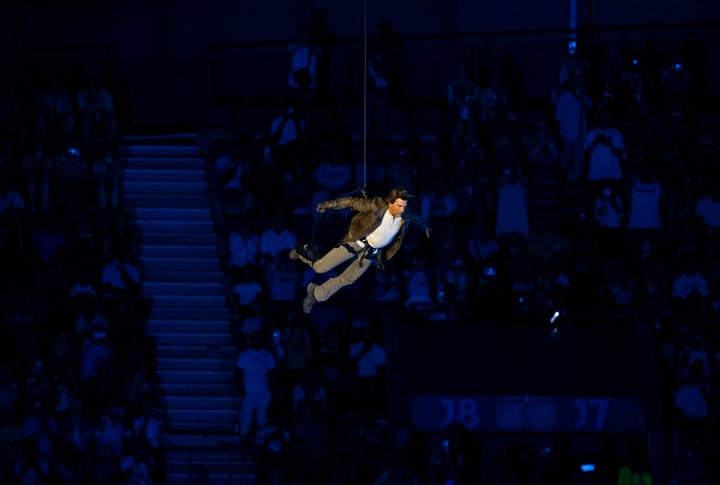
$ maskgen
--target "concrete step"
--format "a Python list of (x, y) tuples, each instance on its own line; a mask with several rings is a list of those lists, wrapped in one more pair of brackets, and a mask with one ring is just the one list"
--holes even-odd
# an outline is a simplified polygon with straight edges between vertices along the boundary
[(196, 194), (184, 194), (181, 198), (174, 194), (139, 193), (133, 194), (125, 194), (125, 203), (130, 207), (155, 208), (193, 208), (206, 209), (210, 207), (210, 202), (207, 192)]
[(160, 168), (152, 167), (143, 167), (137, 166), (133, 168), (126, 168), (123, 172), (123, 179), (127, 182), (196, 182), (206, 181), (206, 172), (203, 167), (191, 168), (186, 168), (164, 167)]
[(123, 190), (127, 197), (132, 198), (138, 195), (157, 194), (170, 194), (181, 197), (185, 195), (196, 195), (207, 194), (207, 185), (204, 181), (200, 182), (149, 182), (123, 181)]
[(170, 408), (166, 411), (170, 423), (221, 423), (227, 423), (230, 425), (239, 420), (240, 412), (240, 407), (233, 409), (174, 409)]
[[(252, 454), (246, 453), (240, 453), (237, 447), (241, 444), (238, 436), (233, 437), (231, 432), (216, 436), (221, 440), (215, 443), (206, 442), (202, 443), (198, 446), (183, 444), (173, 444), (178, 442), (177, 436), (191, 436), (191, 433), (183, 434), (171, 433), (167, 435), (168, 441), (163, 440), (163, 448), (166, 460), (175, 461), (191, 458), (193, 463), (201, 463), (203, 460), (203, 455), (205, 463), (220, 465), (232, 462), (236, 464), (243, 463), (254, 463)], [(197, 435), (203, 437), (202, 432)], [(207, 439), (211, 436), (205, 435)]]
[(208, 207), (199, 208), (183, 207), (160, 208), (150, 207), (139, 207), (134, 210), (134, 219), (138, 221), (147, 220), (166, 220), (170, 221), (181, 220), (212, 220), (212, 210)]
[(222, 357), (214, 358), (201, 358), (197, 356), (188, 356), (187, 358), (171, 357), (164, 357), (158, 356), (156, 359), (157, 368), (158, 372), (162, 372), (166, 370), (192, 370), (212, 372), (234, 372), (235, 362), (233, 358)]
[(156, 282), (146, 281), (143, 286), (143, 291), (155, 297), (161, 295), (181, 295), (204, 296), (225, 296), (225, 290), (221, 282)]
[(175, 157), (171, 156), (157, 157), (133, 156), (124, 157), (125, 165), (125, 170), (171, 170), (180, 169), (203, 170), (206, 168), (206, 160), (201, 157)]
[(192, 219), (162, 220), (151, 220), (141, 219), (135, 221), (138, 227), (143, 231), (167, 233), (168, 232), (206, 233), (214, 233), (214, 222), (210, 219), (196, 220)]
[[(151, 231), (143, 231), (142, 236), (142, 245), (177, 245), (181, 244), (198, 245), (217, 245), (217, 237), (215, 233), (211, 232), (187, 233), (172, 231), (163, 232)], [(175, 270), (180, 268), (171, 268)]]
[(154, 305), (161, 307), (170, 307), (183, 310), (193, 308), (205, 309), (220, 308), (225, 308), (226, 301), (225, 296), (215, 295), (204, 295), (200, 296), (192, 295), (156, 295), (154, 298)]
[(151, 257), (147, 258), (142, 258), (143, 268), (150, 271), (158, 269), (163, 270), (191, 269), (196, 270), (207, 271), (218, 270), (219, 266), (219, 262), (216, 258), (204, 257), (194, 257), (190, 258), (186, 257)]
[[(239, 351), (227, 340), (221, 337), (228, 333), (208, 334), (204, 333), (199, 337), (197, 342), (174, 345), (170, 343), (165, 344), (165, 340), (161, 332), (154, 332), (155, 340), (161, 340), (162, 344), (156, 347), (155, 354), (156, 358), (171, 359), (180, 359), (184, 361), (191, 361), (222, 360), (230, 363), (234, 365)], [(212, 334), (215, 345), (207, 345), (203, 337)], [(172, 361), (168, 361), (164, 363), (170, 367), (174, 365), (186, 365)], [(204, 361), (203, 365), (212, 365)]]
[(194, 144), (182, 145), (146, 144), (129, 144), (121, 146), (120, 151), (127, 157), (163, 157), (186, 158), (199, 158), (199, 151), (198, 146)]
[(141, 255), (143, 258), (164, 257), (195, 257), (218, 258), (218, 249), (216, 245), (206, 244), (201, 245), (193, 244), (189, 244), (179, 241), (175, 244), (143, 244), (141, 248)]
[(177, 409), (175, 410), (188, 409), (203, 410), (207, 409), (228, 410), (226, 409), (239, 410), (242, 404), (242, 400), (238, 395), (220, 396), (199, 396), (167, 396), (165, 400), (168, 409)]
[(143, 274), (146, 282), (162, 282), (166, 281), (171, 282), (185, 281), (190, 282), (220, 282), (224, 281), (225, 277), (222, 272), (218, 270), (210, 271), (201, 271), (188, 269), (168, 270), (157, 270), (149, 271), (145, 269)]
[(177, 383), (173, 384), (164, 384), (163, 389), (166, 395), (171, 396), (180, 396), (184, 395), (195, 396), (231, 396), (237, 394), (237, 387), (234, 383), (222, 384), (187, 383), (186, 383)]
[(181, 383), (186, 384), (195, 383), (207, 385), (234, 385), (234, 372), (212, 372), (193, 370), (165, 370), (159, 374), (163, 385)]
[(192, 333), (215, 334), (225, 334), (229, 333), (229, 326), (227, 318), (215, 319), (180, 320), (176, 319), (159, 319), (151, 318), (146, 324), (146, 330), (156, 333)]
[(147, 328), (146, 333), (154, 337), (158, 348), (161, 346), (170, 347), (169, 346), (186, 347), (188, 354), (192, 354), (193, 352), (204, 353), (209, 356), (215, 356), (220, 354), (222, 348), (230, 348), (232, 345), (232, 340), (229, 332), (223, 333), (214, 333), (208, 334), (199, 332), (193, 333), (163, 332), (158, 332)]
[(195, 430), (191, 428), (186, 430), (180, 429), (170, 429), (163, 435), (163, 446), (166, 462), (181, 463), (190, 459), (194, 463), (199, 463), (203, 460), (197, 460), (197, 454), (202, 455), (201, 450), (214, 462), (219, 464), (224, 459), (222, 455), (216, 459), (214, 455), (220, 453), (226, 454), (230, 452), (236, 463), (253, 463), (246, 454), (238, 452), (241, 441), (238, 435), (233, 429), (233, 422), (229, 425), (226, 424), (216, 429)]
[(205, 320), (214, 322), (223, 321), (228, 322), (230, 317), (230, 310), (225, 307), (223, 302), (223, 306), (207, 307), (194, 307), (158, 306), (156, 303), (152, 308), (149, 320), (147, 323), (148, 328), (151, 328), (155, 321), (164, 321), (168, 320), (189, 321)]

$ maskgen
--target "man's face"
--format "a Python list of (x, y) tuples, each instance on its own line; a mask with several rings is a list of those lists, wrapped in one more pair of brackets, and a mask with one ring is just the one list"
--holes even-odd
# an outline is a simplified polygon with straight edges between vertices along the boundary
[(390, 204), (388, 210), (392, 217), (398, 217), (402, 215), (407, 205), (407, 201), (398, 198)]

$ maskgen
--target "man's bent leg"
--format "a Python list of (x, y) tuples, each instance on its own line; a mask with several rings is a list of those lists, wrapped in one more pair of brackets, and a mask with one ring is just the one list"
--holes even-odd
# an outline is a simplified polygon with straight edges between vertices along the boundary
[(317, 301), (325, 301), (342, 288), (351, 284), (361, 277), (374, 262), (371, 260), (358, 258), (350, 264), (339, 276), (329, 279), (322, 284), (314, 288), (314, 296)]
[(324, 273), (343, 263), (356, 255), (349, 250), (344, 245), (340, 245), (331, 249), (321, 258), (314, 262), (308, 262), (315, 272), (320, 273)]

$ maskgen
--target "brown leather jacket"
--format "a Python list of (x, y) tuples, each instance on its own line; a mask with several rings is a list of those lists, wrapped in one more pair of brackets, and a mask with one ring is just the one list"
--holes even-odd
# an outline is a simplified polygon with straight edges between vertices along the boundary
[[(340, 244), (355, 241), (365, 237), (378, 228), (389, 205), (386, 199), (382, 197), (366, 198), (345, 197), (323, 202), (319, 204), (327, 209), (339, 210), (349, 208), (357, 213), (352, 217), (347, 234), (341, 239)], [(396, 253), (401, 245), (409, 223), (415, 224), (424, 230), (429, 229), (427, 223), (419, 216), (407, 209), (402, 219), (400, 230), (393, 240), (386, 247), (381, 248), (379, 256), (387, 260), (391, 259)]]

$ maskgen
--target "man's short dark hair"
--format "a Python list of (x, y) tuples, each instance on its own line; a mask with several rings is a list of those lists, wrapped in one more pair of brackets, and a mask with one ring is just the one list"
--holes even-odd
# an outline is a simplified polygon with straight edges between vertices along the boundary
[(415, 196), (411, 194), (404, 188), (402, 187), (396, 187), (391, 189), (387, 197), (387, 201), (392, 204), (395, 200), (399, 199), (407, 201)]

